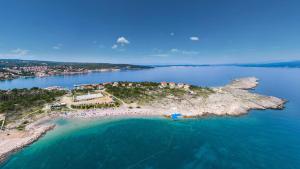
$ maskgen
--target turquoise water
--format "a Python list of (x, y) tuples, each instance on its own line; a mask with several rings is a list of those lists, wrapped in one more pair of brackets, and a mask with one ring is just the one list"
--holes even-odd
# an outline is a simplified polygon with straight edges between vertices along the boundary
[(43, 86), (52, 85), (56, 82), (65, 87), (72, 87), (73, 83), (86, 83), (100, 81), (127, 80), (142, 81), (146, 80), (157, 81), (169, 81), (184, 82), (206, 86), (216, 86), (225, 84), (233, 78), (247, 76), (255, 76), (261, 79), (260, 84), (255, 92), (282, 97), (289, 100), (284, 110), (251, 111), (248, 115), (237, 117), (211, 117), (199, 119), (173, 121), (166, 119), (126, 119), (93, 121), (79, 120), (57, 120), (58, 127), (30, 146), (13, 155), (4, 163), (0, 165), (0, 169), (88, 169), (93, 168), (98, 169), (135, 168), (152, 169), (173, 169), (182, 168), (187, 169), (230, 168), (251, 169), (255, 168), (276, 169), (295, 169), (300, 167), (300, 97), (300, 69), (289, 69), (221, 67), (179, 68), (159, 68), (150, 70), (107, 73), (103, 74), (96, 73), (83, 76), (53, 77), (38, 79), (22, 79), (8, 82), (0, 83), (0, 88), (16, 87)]

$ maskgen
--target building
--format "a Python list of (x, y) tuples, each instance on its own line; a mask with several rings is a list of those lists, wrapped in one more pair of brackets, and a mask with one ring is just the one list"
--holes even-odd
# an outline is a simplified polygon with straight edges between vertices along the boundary
[(177, 86), (179, 88), (183, 88), (184, 86), (184, 84), (182, 83), (178, 83)]
[(91, 84), (83, 84), (79, 85), (74, 85), (75, 89), (79, 90), (90, 89), (95, 89), (95, 86)]
[(64, 107), (66, 107), (66, 103), (53, 103), (55, 104), (51, 104), (50, 107), (51, 110), (58, 110)]
[(64, 88), (59, 86), (51, 86), (44, 89), (49, 90), (68, 90)]
[(104, 89), (104, 85), (101, 84), (97, 84), (96, 87), (98, 90), (103, 90)]
[(5, 119), (5, 115), (4, 114), (0, 114), (0, 123), (1, 121), (0, 125), (0, 129), (3, 130), (4, 129)]
[(48, 75), (46, 73), (42, 72), (37, 72), (36, 71), (35, 76), (40, 77), (46, 77)]
[(189, 90), (190, 86), (191, 85), (185, 84), (184, 87), (184, 89)]
[(176, 86), (176, 84), (174, 82), (170, 82), (169, 85), (170, 88), (175, 88)]
[(160, 84), (161, 88), (162, 86), (163, 88), (168, 86), (168, 83), (166, 82), (161, 82)]
[(120, 84), (118, 82), (114, 82), (113, 85), (115, 87), (116, 87)]
[(91, 94), (89, 93), (85, 95), (75, 96), (74, 100), (75, 102), (78, 101), (84, 101), (91, 100), (103, 97), (103, 94), (101, 93)]

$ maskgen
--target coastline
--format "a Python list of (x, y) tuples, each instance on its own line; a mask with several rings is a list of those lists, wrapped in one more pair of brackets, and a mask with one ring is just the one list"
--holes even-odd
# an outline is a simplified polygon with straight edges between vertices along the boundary
[(58, 118), (75, 119), (92, 119), (119, 118), (124, 117), (128, 118), (155, 117), (165, 117), (169, 118), (173, 113), (178, 112), (182, 115), (183, 118), (195, 118), (211, 116), (237, 116), (245, 114), (250, 110), (259, 109), (257, 110), (274, 109), (283, 109), (286, 100), (271, 96), (265, 96), (248, 91), (254, 88), (258, 85), (258, 79), (253, 77), (250, 77), (233, 80), (230, 84), (220, 87), (211, 88), (215, 91), (215, 93), (206, 98), (196, 98), (189, 100), (163, 99), (151, 104), (143, 106), (139, 108), (135, 107), (128, 107), (128, 105), (122, 105), (116, 108), (80, 110), (74, 110), (66, 112), (53, 112), (26, 126), (25, 131), (12, 130), (0, 131), (0, 162), (4, 161), (13, 153), (35, 142), (49, 131), (55, 128), (54, 120)]
[[(33, 143), (43, 136), (49, 131), (55, 128), (55, 125), (54, 124), (50, 125), (47, 125), (41, 126), (32, 130), (30, 130), (31, 132), (27, 134), (30, 134), (30, 136), (26, 136), (21, 138), (17, 138), (7, 139), (6, 142), (9, 141), (10, 143), (1, 142), (0, 145), (0, 163), (4, 162), (9, 156), (15, 152), (16, 152)], [(14, 135), (17, 135), (21, 133), (19, 133), (14, 133)], [(6, 134), (7, 136), (7, 133), (3, 133)], [(4, 134), (2, 133), (0, 133), (0, 134)]]

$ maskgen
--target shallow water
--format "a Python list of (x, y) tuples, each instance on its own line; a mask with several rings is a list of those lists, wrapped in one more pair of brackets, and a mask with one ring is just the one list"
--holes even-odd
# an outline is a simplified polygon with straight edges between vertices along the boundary
[(271, 169), (299, 168), (300, 164), (300, 73), (300, 69), (276, 68), (204, 67), (173, 67), (169, 68), (159, 68), (147, 70), (105, 73), (94, 73), (86, 75), (72, 76), (63, 76), (29, 79), (21, 79), (0, 83), (0, 88), (23, 87), (39, 86), (43, 87), (55, 85), (70, 87), (74, 84), (121, 80), (136, 81), (168, 81), (183, 82), (206, 86), (215, 86), (224, 85), (234, 78), (248, 76), (255, 76), (261, 79), (260, 83), (255, 92), (289, 99), (284, 110), (251, 111), (248, 115), (237, 117), (212, 117), (197, 119), (173, 121), (166, 119), (128, 119), (92, 121), (80, 120), (57, 120), (58, 127), (37, 142), (10, 157), (0, 168), (11, 169), (61, 169), (94, 168), (98, 169), (133, 168), (159, 168), (163, 169), (190, 168), (239, 168), (243, 169), (262, 168)]

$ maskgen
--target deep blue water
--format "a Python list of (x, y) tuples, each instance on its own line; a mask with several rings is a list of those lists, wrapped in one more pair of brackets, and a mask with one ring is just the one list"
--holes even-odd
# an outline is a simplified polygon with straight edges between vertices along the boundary
[(147, 70), (103, 73), (97, 73), (75, 76), (60, 76), (43, 78), (21, 79), (0, 83), (0, 89), (19, 87), (31, 87), (35, 86), (44, 87), (55, 85), (70, 87), (74, 84), (124, 80), (133, 81), (168, 81), (183, 82), (206, 86), (216, 86), (223, 85), (235, 78), (247, 76), (255, 76), (260, 78), (260, 84), (255, 91), (260, 93), (284, 98), (288, 100), (285, 110), (251, 111), (248, 115), (237, 117), (211, 117), (199, 119), (173, 121), (166, 119), (126, 119), (93, 121), (57, 120), (58, 127), (30, 146), (13, 155), (4, 163), (0, 167), (4, 169), (88, 169), (92, 168), (101, 169), (131, 168), (158, 169), (175, 169), (180, 168), (189, 169), (230, 168), (251, 169), (255, 168), (270, 169), (293, 169), (300, 168), (300, 69), (280, 68), (254, 68), (232, 67), (166, 67)]

